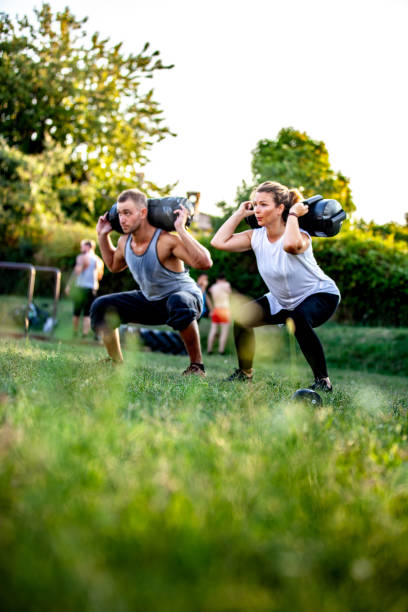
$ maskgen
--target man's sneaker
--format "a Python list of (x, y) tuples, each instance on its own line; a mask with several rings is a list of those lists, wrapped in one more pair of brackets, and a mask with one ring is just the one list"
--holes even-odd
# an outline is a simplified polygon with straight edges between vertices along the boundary
[(182, 375), (194, 375), (202, 377), (206, 377), (205, 369), (203, 364), (197, 363), (191, 363), (182, 373)]
[(314, 391), (332, 392), (333, 388), (331, 384), (329, 385), (325, 379), (321, 378), (322, 379), (316, 379), (313, 383), (308, 386), (308, 388)]
[(238, 367), (227, 379), (224, 380), (227, 382), (233, 382), (237, 381), (244, 382), (252, 382), (253, 375), (252, 374), (248, 374)]

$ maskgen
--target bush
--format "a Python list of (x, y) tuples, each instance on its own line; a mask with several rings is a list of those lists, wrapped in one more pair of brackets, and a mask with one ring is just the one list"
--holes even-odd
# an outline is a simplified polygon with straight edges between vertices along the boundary
[(314, 240), (314, 249), (317, 260), (326, 273), (336, 281), (342, 294), (342, 300), (339, 310), (339, 320), (374, 325), (406, 326), (408, 322), (408, 251), (402, 244), (385, 241), (378, 237), (368, 237), (359, 231), (349, 231), (332, 240)]
[[(408, 250), (405, 242), (394, 241), (392, 236), (386, 238), (358, 229), (342, 232), (339, 236), (329, 239), (313, 239), (313, 247), (316, 258), (320, 266), (339, 286), (342, 298), (336, 317), (339, 321), (368, 325), (408, 326)], [(49, 222), (40, 233), (21, 238), (17, 248), (2, 255), (10, 261), (22, 261), (57, 267), (63, 271), (63, 286), (70, 274), (79, 250), (79, 244), (82, 238), (96, 238), (95, 230), (78, 223), (65, 222), (61, 223)], [(259, 274), (253, 252), (231, 253), (214, 249), (210, 244), (211, 237), (197, 234), (199, 241), (209, 249), (214, 263), (208, 274), (212, 283), (219, 274), (225, 274), (234, 289), (238, 292), (249, 297), (257, 297), (268, 291)], [(105, 268), (105, 273), (100, 285), (100, 294), (132, 290), (137, 287), (128, 269), (119, 274), (112, 274)], [(191, 276), (196, 279), (201, 271), (191, 270)], [(9, 283), (10, 279), (5, 279), (0, 288), (4, 292), (10, 292), (5, 290), (4, 282)]]
[[(382, 239), (357, 230), (352, 230), (330, 239), (313, 238), (313, 246), (315, 257), (325, 273), (335, 280), (341, 292), (342, 300), (337, 315), (337, 320), (352, 323), (392, 326), (408, 326), (408, 252), (405, 244)], [(250, 297), (257, 297), (268, 291), (258, 272), (255, 257), (252, 252), (230, 253), (214, 249), (210, 244), (210, 238), (205, 237), (199, 240), (210, 250), (214, 264), (209, 273), (211, 283), (221, 273), (225, 274), (234, 289)]]

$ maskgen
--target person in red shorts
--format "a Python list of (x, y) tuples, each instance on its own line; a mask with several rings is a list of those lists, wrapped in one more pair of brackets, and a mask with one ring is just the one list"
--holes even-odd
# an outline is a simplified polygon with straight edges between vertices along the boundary
[(224, 354), (230, 325), (230, 301), (231, 287), (223, 274), (217, 277), (215, 284), (210, 287), (208, 291), (211, 296), (213, 307), (211, 311), (211, 325), (208, 337), (207, 350), (208, 355), (212, 353), (214, 342), (218, 333), (219, 333), (218, 351), (220, 355)]

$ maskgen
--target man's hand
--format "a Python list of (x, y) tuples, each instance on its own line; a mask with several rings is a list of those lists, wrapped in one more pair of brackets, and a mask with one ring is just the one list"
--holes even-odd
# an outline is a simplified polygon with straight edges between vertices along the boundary
[(96, 228), (97, 234), (100, 236), (109, 234), (112, 230), (113, 229), (111, 224), (110, 223), (107, 219), (107, 214), (109, 213), (105, 213), (103, 216), (99, 217)]
[(174, 210), (174, 212), (177, 216), (177, 217), (174, 223), (175, 230), (178, 231), (185, 228), (189, 213), (188, 209), (181, 204), (179, 209)]

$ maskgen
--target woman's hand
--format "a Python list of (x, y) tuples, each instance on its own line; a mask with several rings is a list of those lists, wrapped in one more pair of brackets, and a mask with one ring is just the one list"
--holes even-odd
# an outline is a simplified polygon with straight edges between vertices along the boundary
[(289, 211), (289, 213), (294, 213), (299, 217), (306, 215), (308, 213), (309, 209), (308, 205), (307, 205), (302, 202), (298, 202), (292, 206)]
[(248, 216), (254, 215), (255, 213), (254, 203), (251, 201), (244, 201), (246, 202), (242, 202), (236, 211), (235, 214), (240, 216), (243, 219)]

